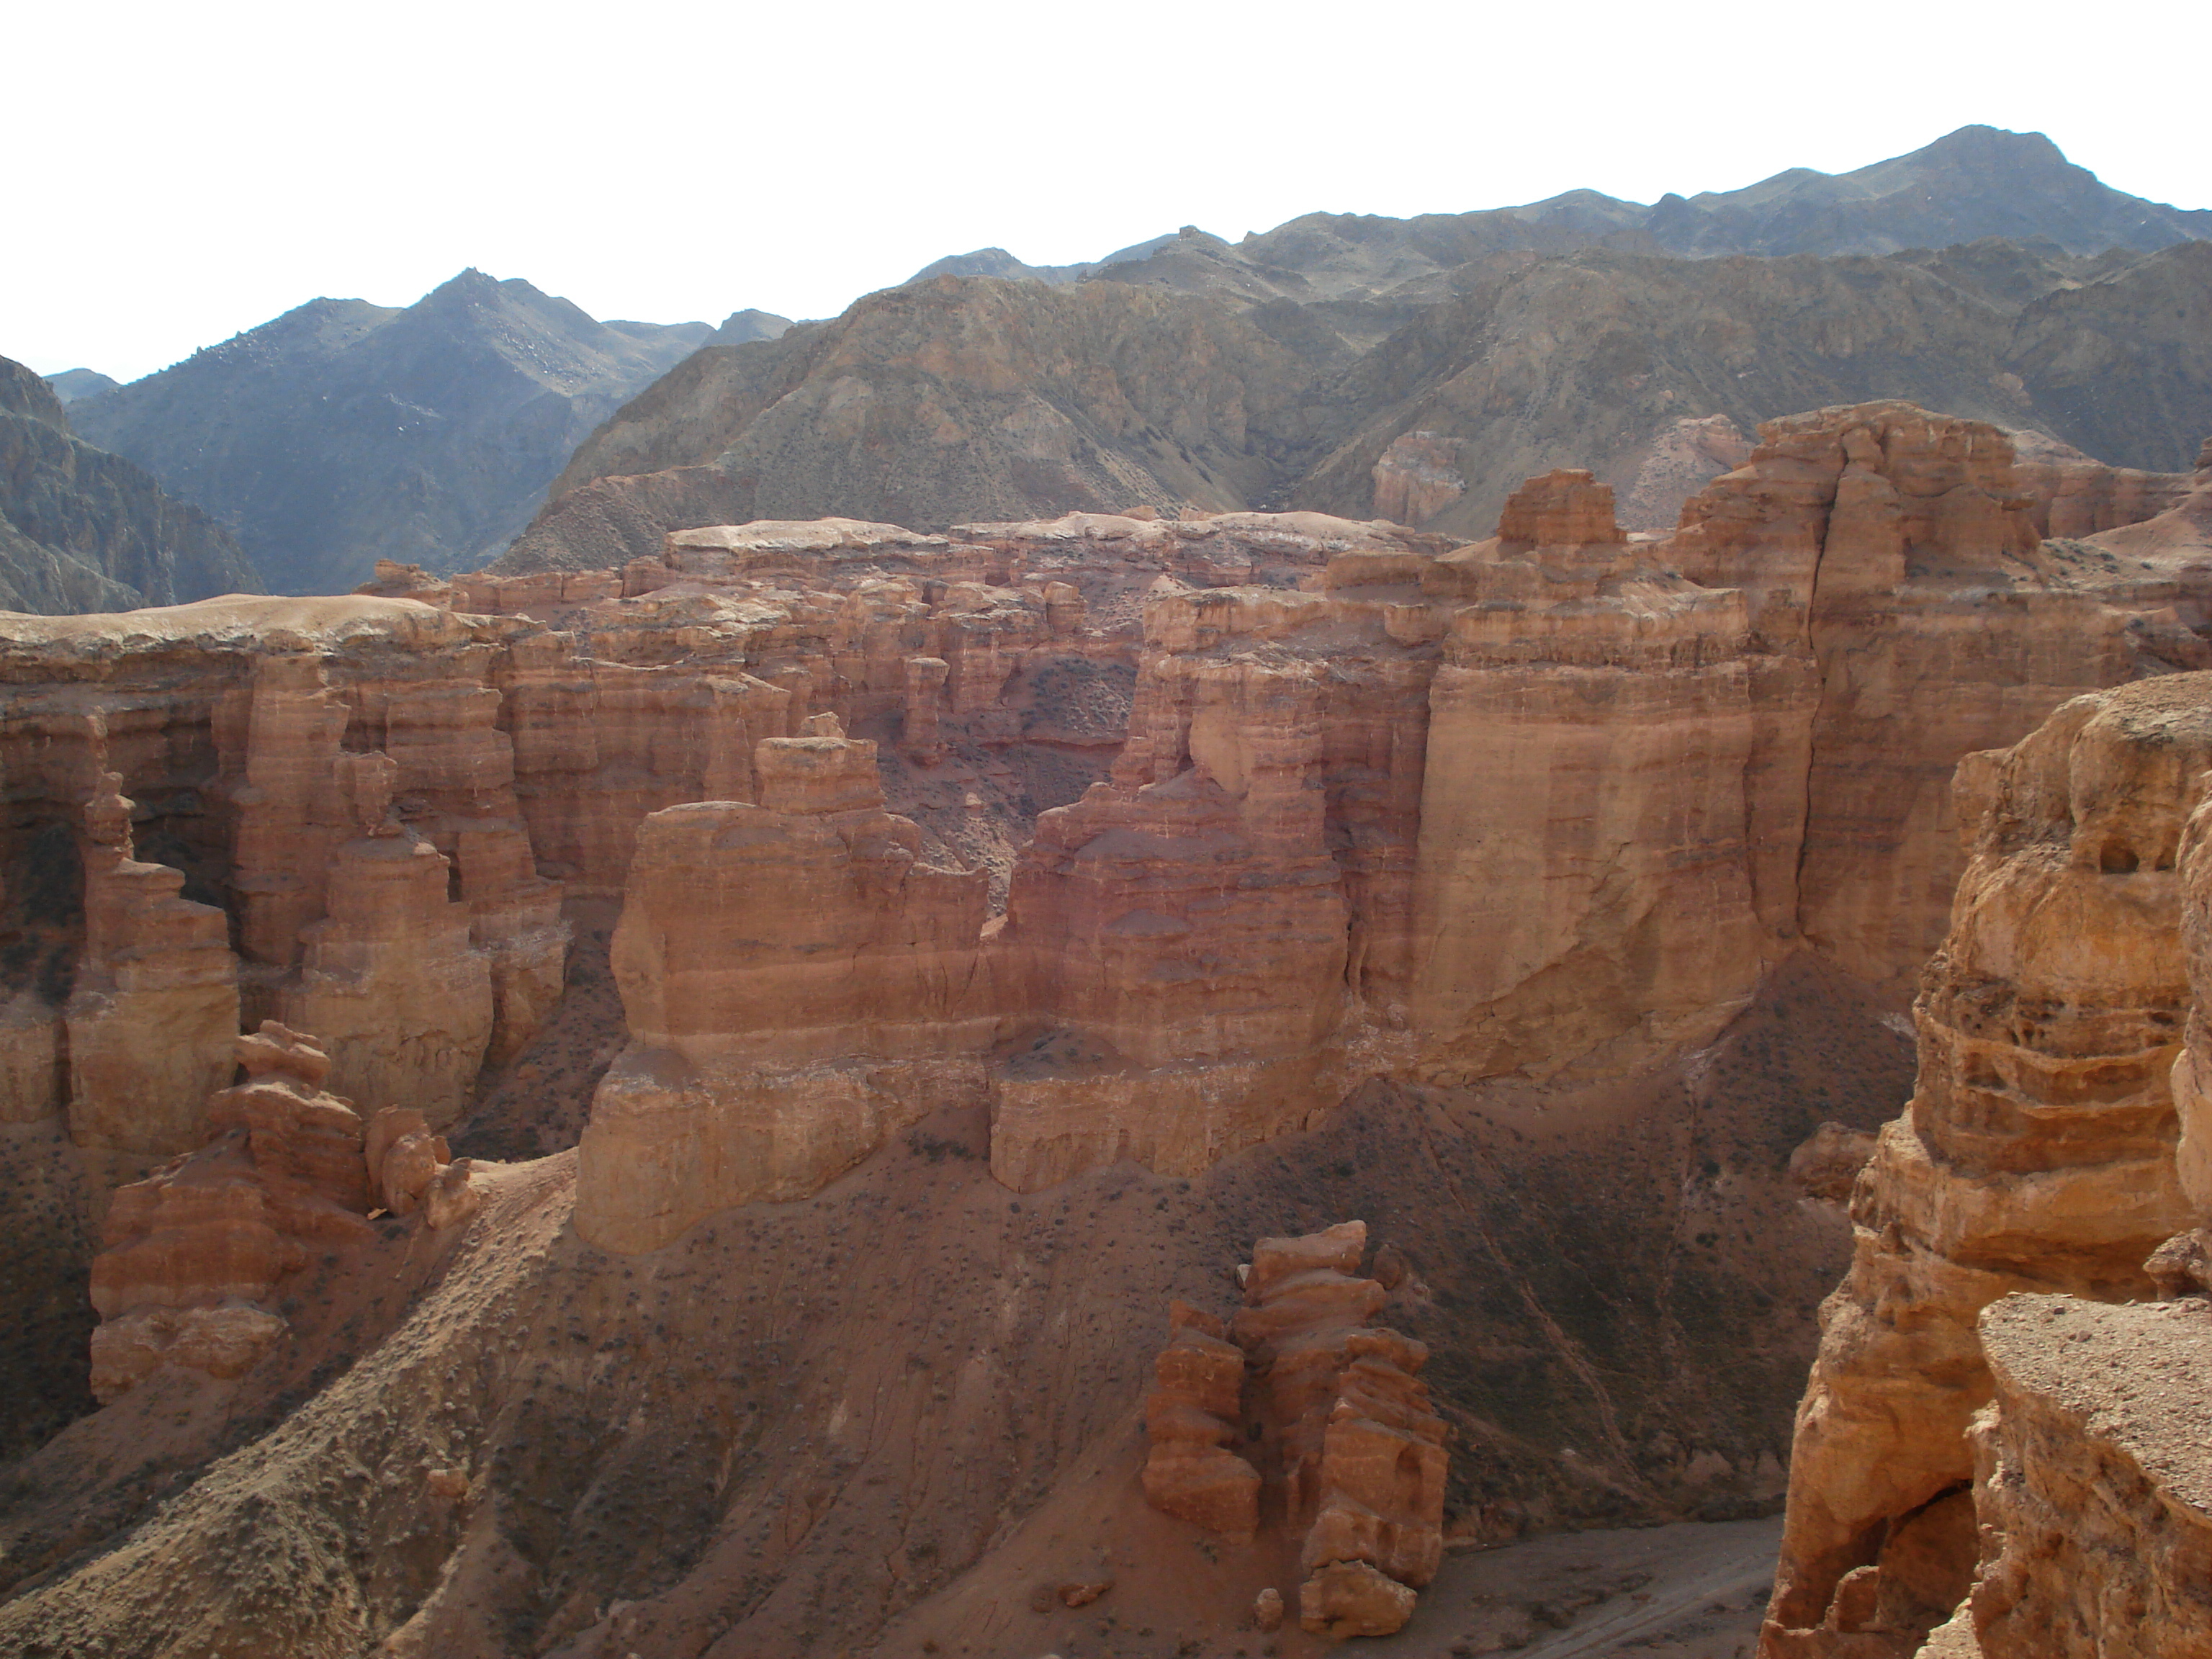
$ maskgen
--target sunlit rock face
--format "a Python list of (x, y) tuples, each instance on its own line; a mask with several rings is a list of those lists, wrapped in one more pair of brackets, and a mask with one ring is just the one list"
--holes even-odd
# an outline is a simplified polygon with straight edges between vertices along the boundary
[(2191, 1006), (2179, 858), (2212, 759), (2212, 676), (2185, 673), (2070, 700), (2012, 750), (1970, 755), (1959, 769), (1959, 812), (1972, 831), (1948, 939), (1928, 966), (1915, 1013), (1921, 1046), (1918, 1084), (1906, 1115), (1887, 1126), (1853, 1198), (1857, 1254), (1848, 1278), (1824, 1309), (1824, 1338), (1797, 1425), (1784, 1555), (1765, 1644), (1771, 1654), (1852, 1652), (1830, 1638), (1883, 1636), (1887, 1650), (1905, 1653), (1964, 1596), (1975, 1567), (1969, 1425), (1995, 1387), (1975, 1322), (1986, 1306), (2016, 1291), (2118, 1301), (2152, 1292), (2143, 1261), (2194, 1213), (2174, 1165), (2179, 1124), (2171, 1079)]
[[(617, 963), (630, 1025), (587, 1155), (584, 1217), (647, 1216), (643, 1239), (744, 1198), (803, 1196), (927, 1110), (961, 1103), (988, 1117), (994, 1173), (1024, 1192), (1126, 1158), (1180, 1176), (1321, 1117), (1363, 1080), (1582, 1079), (1625, 1075), (1706, 1042), (1787, 955), (1809, 948), (1900, 1001), (1960, 865), (1945, 780), (1961, 753), (2015, 740), (2070, 693), (2201, 659), (2197, 567), (2179, 553), (2105, 562), (2050, 550), (2003, 433), (1887, 403), (1770, 422), (1745, 459), (1691, 497), (1671, 538), (1624, 532), (1605, 483), (1572, 469), (1529, 479), (1480, 543), (1314, 514), (1084, 514), (920, 532), (860, 520), (769, 521), (683, 531), (617, 569), (437, 578), (387, 562), (368, 592), (328, 600), (233, 599), (117, 617), (16, 620), (0, 631), (0, 761), (13, 854), (65, 843), (73, 863), (17, 890), (0, 1095), (18, 1120), (61, 1112), (126, 1176), (191, 1144), (234, 1024), (277, 1016), (323, 1036), (337, 1086), (367, 1111), (414, 1109), (438, 1133), (529, 1042), (561, 1001), (573, 902), (624, 901)], [(103, 1012), (122, 995), (158, 1000), (174, 1037), (137, 1053)], [(2172, 494), (2111, 484), (2095, 516), (2117, 519)]]
[(586, 1237), (619, 1249), (655, 1248), (712, 1212), (756, 1200), (804, 1198), (924, 1114), (981, 1093), (983, 1049), (995, 1028), (978, 942), (986, 912), (986, 878), (922, 864), (915, 825), (884, 810), (873, 743), (844, 738), (834, 715), (821, 715), (805, 736), (763, 740), (754, 756), (760, 803), (713, 802), (664, 809), (643, 826), (614, 954), (632, 1042), (600, 1085), (580, 1154), (578, 1224)]

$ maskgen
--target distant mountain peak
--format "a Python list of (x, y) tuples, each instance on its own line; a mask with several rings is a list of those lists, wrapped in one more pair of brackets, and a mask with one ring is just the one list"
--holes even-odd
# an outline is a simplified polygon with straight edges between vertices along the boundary
[(1968, 160), (1992, 157), (2038, 160), (2053, 164), (2072, 165), (2055, 142), (2039, 131), (2022, 132), (1974, 123), (1953, 131), (1913, 153), (1913, 156)]
[(116, 388), (120, 383), (110, 376), (88, 368), (77, 367), (45, 377), (64, 405)]
[[(988, 247), (933, 262), (909, 281), (946, 276), (993, 276), (1048, 283), (1124, 277), (1239, 296), (1243, 301), (1419, 297), (1405, 284), (1437, 285), (1449, 270), (1501, 252), (1557, 253), (1594, 246), (1681, 256), (1887, 253), (1964, 244), (1994, 237), (2051, 244), (2075, 255), (2121, 248), (2141, 252), (2212, 237), (2212, 211), (2182, 210), (2120, 192), (2069, 161), (2045, 133), (1966, 125), (1915, 150), (1837, 174), (1797, 166), (1731, 191), (1665, 194), (1648, 207), (1581, 188), (1522, 205), (1401, 218), (1365, 214), (1310, 212), (1230, 245), (1190, 226), (1089, 263), (1053, 267), (1029, 266), (1003, 248)], [(1167, 251), (1202, 257), (1160, 263)]]
[(317, 299), (156, 374), (78, 405), (80, 427), (93, 441), (140, 464), (232, 525), (273, 588), (295, 592), (342, 592), (365, 579), (380, 556), (445, 569), (490, 555), (526, 523), (545, 485), (596, 423), (710, 337), (705, 324), (607, 325), (521, 278), (501, 279), (471, 265), (406, 307), (380, 307), (358, 300)]

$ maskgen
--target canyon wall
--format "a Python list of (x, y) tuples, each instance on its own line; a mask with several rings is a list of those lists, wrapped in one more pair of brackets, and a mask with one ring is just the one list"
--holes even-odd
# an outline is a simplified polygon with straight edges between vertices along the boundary
[[(333, 1086), (367, 1110), (407, 1105), (438, 1129), (464, 1112), (480, 1069), (515, 1055), (560, 999), (569, 899), (626, 897), (615, 961), (631, 1029), (584, 1150), (578, 1224), (601, 1241), (645, 1249), (732, 1202), (809, 1193), (926, 1111), (957, 1099), (989, 1114), (994, 1172), (1024, 1191), (1125, 1158), (1182, 1176), (1324, 1113), (1361, 1080), (1618, 1076), (1710, 1039), (1791, 951), (1810, 949), (1896, 1001), (1933, 943), (1960, 864), (1944, 779), (1963, 753), (2014, 740), (2075, 691), (2203, 664), (2208, 566), (2187, 533), (2161, 532), (2123, 552), (2042, 538), (2002, 433), (1888, 403), (1771, 422), (1745, 462), (1691, 498), (1672, 537), (1623, 532), (1606, 486), (1577, 471), (1529, 480), (1479, 544), (1311, 514), (1086, 515), (922, 533), (848, 520), (707, 527), (613, 570), (440, 579), (388, 563), (362, 595), (325, 601), (232, 600), (123, 617), (8, 624), (0, 750), (15, 865), (51, 872), (9, 894), (9, 1096), (23, 1118), (64, 1110), (78, 1142), (143, 1157), (191, 1149), (210, 1081), (182, 1057), (225, 1053), (236, 1021), (279, 1017), (329, 1043)], [(107, 1058), (99, 1013), (155, 951), (173, 1042)], [(2105, 496), (2147, 508), (2175, 498), (2112, 485)]]
[[(1994, 1347), (1975, 1395), (1971, 1297), (2005, 1273), (2050, 1275), (2019, 1217), (2119, 1158), (2121, 1197), (2093, 1204), (2099, 1292), (2153, 1282), (2127, 1254), (2195, 1213), (2081, 1127), (2106, 1107), (2139, 1152), (2164, 1133), (2154, 1078), (2187, 1012), (2162, 969), (2097, 998), (2066, 988), (2069, 941), (2134, 953), (2184, 858), (2147, 829), (2192, 766), (2202, 556), (2181, 502), (2087, 539), (2043, 538), (2001, 433), (1891, 404), (1778, 422), (1662, 538), (1623, 532), (1601, 481), (1571, 471), (1532, 479), (1481, 543), (1306, 514), (1086, 515), (922, 533), (849, 521), (708, 526), (615, 569), (446, 580), (388, 565), (367, 594), (3, 625), (0, 773), (8, 807), (6, 1095), (21, 1147), (53, 1148), (73, 1122), (116, 1216), (111, 1407), (64, 1431), (0, 1522), (0, 1631), (53, 1646), (200, 1618), (288, 1654), (750, 1644), (781, 1652), (967, 1641), (1017, 1659), (1114, 1617), (1137, 1629), (1205, 1592), (1234, 1617), (1387, 1624), (1442, 1529), (1463, 1542), (1635, 1518), (1742, 1514), (1781, 1490), (1781, 1427), (1844, 1228), (1782, 1175), (1824, 1112), (1863, 1129), (1904, 1097), (1891, 1015), (1965, 857), (1925, 783), (2111, 678), (2057, 757), (1968, 763), (1968, 801), (2014, 801), (1964, 890), (1990, 896), (1972, 972), (1929, 1003), (1929, 1097), (1978, 1101), (1879, 1154), (1916, 1180), (1857, 1243), (1897, 1291), (1874, 1308), (1948, 1366), (1960, 1428), (2004, 1387)], [(1975, 1566), (1972, 1455), (1883, 1462), (1939, 1486), (1793, 1510), (1792, 1547), (1835, 1581), (1790, 1640), (1881, 1652), (1948, 1615)], [(185, 1087), (252, 1024), (326, 1019), (327, 1076), (269, 1106), (266, 1141)], [(1188, 1316), (1164, 1372), (1152, 1315), (1168, 1291), (1203, 1310), (1247, 1243), (1355, 1212), (1388, 1231), (1374, 1257), (1253, 1267), (1218, 1350)], [(582, 1146), (485, 1171), (445, 1161), (439, 1138), (489, 1075), (510, 1113), (570, 1091)], [(75, 1091), (71, 1027), (126, 976), (208, 1044), (121, 1057), (114, 1085)], [(327, 1242), (269, 1221), (303, 1122), (332, 1129), (360, 1170)], [(1254, 1549), (1220, 1551), (1143, 1503), (1144, 1376), (1170, 1383), (1158, 1492), (1192, 1484), (1233, 1537), (1255, 1489)], [(175, 1446), (253, 1445), (167, 1499), (133, 1438), (185, 1415)], [(1911, 1419), (1908, 1371), (1875, 1408), (1837, 1352), (1834, 1425)], [(282, 1276), (216, 1275), (228, 1239), (267, 1245)], [(270, 1595), (264, 1564), (299, 1560), (330, 1593)], [(1159, 1546), (1109, 1590), (1094, 1549)], [(1832, 1191), (1851, 1140), (1830, 1133), (1807, 1177)], [(268, 1228), (203, 1226), (204, 1192)], [(1989, 982), (2014, 956), (2038, 965), (2010, 1001)], [(1301, 1518), (1269, 1529), (1297, 1465)], [(2047, 886), (2049, 918), (2007, 921)]]
[[(1970, 1621), (1989, 1654), (2090, 1653), (2160, 1621), (2154, 1584), (2117, 1574), (2115, 1540), (2134, 1527), (2141, 1547), (2193, 1524), (2196, 1486), (2130, 1436), (2185, 1431), (2147, 1420), (2101, 1345), (2091, 1375), (2075, 1343), (2128, 1341), (2160, 1376), (2172, 1340), (2194, 1341), (2183, 1315), (2081, 1305), (2136, 1301), (2155, 1291), (2154, 1252), (2212, 1206), (2212, 1186), (2185, 1187), (2175, 1148), (2191, 1145), (2176, 1103), (2198, 1115), (2190, 941), (2203, 939), (2201, 804), (2212, 758), (2212, 676), (2191, 672), (2071, 699), (2013, 749), (1966, 757), (1955, 786), (1971, 849), (1947, 939), (1927, 966), (1917, 1006), (1920, 1078), (1905, 1115), (1887, 1127), (1851, 1199), (1856, 1247), (1850, 1274), (1823, 1310), (1823, 1342), (1798, 1419), (1783, 1559), (1761, 1650), (1769, 1656), (1911, 1654), (1974, 1587)], [(2191, 1424), (2192, 1401), (2176, 1394), (2169, 1403)]]

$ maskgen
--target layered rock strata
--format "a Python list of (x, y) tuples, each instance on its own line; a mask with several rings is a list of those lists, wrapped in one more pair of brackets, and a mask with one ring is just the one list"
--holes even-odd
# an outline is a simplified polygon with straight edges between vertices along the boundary
[(2212, 1313), (2201, 1297), (2160, 1305), (2102, 1306), (2056, 1295), (2008, 1296), (1984, 1313), (1978, 1330), (1994, 1387), (1991, 1406), (1976, 1420), (1974, 1501), (1986, 1553), (1963, 1615), (1984, 1659), (2083, 1659), (2123, 1652), (2148, 1659), (2180, 1659), (2212, 1650), (2212, 1490), (2203, 1452), (2212, 1401), (2205, 1380), (2212, 1357)]
[(928, 1111), (982, 1099), (982, 1050), (996, 1028), (978, 947), (988, 899), (984, 876), (921, 863), (916, 827), (884, 810), (873, 743), (845, 738), (834, 715), (820, 714), (802, 737), (763, 739), (754, 754), (760, 802), (706, 802), (665, 809), (643, 825), (613, 954), (632, 1042), (600, 1084), (580, 1153), (577, 1225), (593, 1242), (624, 1249), (656, 1248), (708, 1212), (753, 1200), (803, 1198)]
[[(1427, 1357), (1423, 1344), (1368, 1322), (1388, 1297), (1381, 1283), (1357, 1274), (1368, 1243), (1366, 1224), (1354, 1220), (1304, 1237), (1260, 1240), (1243, 1268), (1246, 1302), (1227, 1325), (1178, 1302), (1170, 1316), (1176, 1335), (1156, 1364), (1159, 1385), (1146, 1404), (1152, 1449), (1142, 1480), (1152, 1506), (1240, 1542), (1249, 1542), (1262, 1515), (1298, 1538), (1300, 1621), (1307, 1631), (1335, 1638), (1389, 1635), (1402, 1626), (1441, 1562), (1447, 1433), (1417, 1375)], [(1249, 1458), (1231, 1449), (1249, 1443)]]
[(1919, 1080), (1906, 1115), (1887, 1127), (1852, 1199), (1856, 1254), (1849, 1276), (1824, 1309), (1822, 1344), (1798, 1420), (1783, 1556), (1762, 1650), (1768, 1655), (1911, 1653), (1964, 1595), (1976, 1564), (1970, 1424), (1997, 1388), (1976, 1316), (2016, 1291), (2118, 1302), (2151, 1292), (2144, 1259), (2193, 1213), (2176, 1170), (2175, 1066), (2192, 1002), (2181, 932), (2183, 834), (2212, 764), (2212, 675), (2172, 676), (2070, 701), (2011, 750), (1969, 756), (1959, 769), (1960, 812), (1973, 830), (1948, 938), (1929, 965), (1916, 1011), (1921, 1050)]
[[(1981, 424), (1928, 416), (1905, 404), (1875, 404), (1766, 422), (1750, 462), (1692, 499), (1665, 558), (1694, 582), (1741, 590), (1748, 604), (1759, 732), (1753, 755), (1753, 875), (1763, 918), (1873, 984), (1905, 988), (1941, 939), (1961, 866), (1949, 778), (1961, 755), (2016, 741), (2068, 696), (2143, 675), (2212, 665), (2197, 631), (2208, 621), (2206, 569), (2185, 559), (2091, 569), (2058, 560), (2039, 543), (2005, 435)], [(1915, 688), (1944, 684), (1942, 699), (1922, 699)]]
[(1170, 1308), (1171, 1340), (1155, 1362), (1155, 1387), (1145, 1403), (1149, 1451), (1140, 1480), (1151, 1506), (1237, 1542), (1249, 1541), (1258, 1528), (1261, 1475), (1254, 1465), (1236, 1449), (1244, 1442), (1246, 1358), (1218, 1317), (1176, 1300)]
[(238, 975), (220, 909), (182, 898), (183, 872), (135, 857), (131, 818), (135, 804), (119, 794), (120, 774), (104, 771), (83, 813), (84, 940), (64, 1018), (69, 1060), (68, 1098), (70, 1133), (80, 1146), (126, 1154), (167, 1156), (189, 1149), (202, 1139), (204, 1103), (232, 1072), (231, 1047), (239, 1022)]
[(455, 1161), (418, 1111), (388, 1107), (366, 1124), (351, 1103), (326, 1091), (333, 1060), (319, 1042), (271, 1020), (233, 1043), (244, 1082), (216, 1092), (206, 1104), (204, 1146), (115, 1193), (105, 1219), (103, 1251), (92, 1262), (91, 1298), (102, 1321), (92, 1334), (92, 1388), (103, 1402), (116, 1398), (166, 1364), (226, 1379), (240, 1375), (289, 1329), (284, 1315), (270, 1305), (279, 1282), (320, 1253), (362, 1241), (369, 1215), (421, 1213), (434, 1231), (464, 1222), (479, 1207), (468, 1159)]
[[(1881, 404), (1770, 422), (1747, 460), (1692, 499), (1673, 538), (1626, 535), (1589, 473), (1552, 472), (1513, 495), (1493, 538), (1474, 544), (1306, 514), (1088, 514), (924, 533), (860, 521), (767, 522), (681, 532), (620, 569), (433, 580), (394, 566), (347, 600), (234, 600), (122, 617), (8, 624), (0, 746), (11, 869), (78, 825), (103, 772), (120, 776), (141, 858), (182, 872), (182, 899), (228, 911), (243, 1018), (283, 1017), (325, 1031), (341, 1083), (370, 1109), (408, 1105), (441, 1128), (465, 1106), (479, 1067), (516, 1054), (559, 995), (568, 897), (635, 896), (626, 984), (705, 982), (715, 932), (684, 916), (685, 870), (738, 891), (777, 860), (814, 870), (820, 825), (849, 811), (884, 814), (862, 871), (820, 915), (784, 917), (799, 939), (825, 921), (887, 986), (886, 1015), (838, 1024), (790, 1002), (703, 1000), (680, 1034), (634, 1012), (636, 1051), (684, 1054), (656, 1141), (723, 1135), (696, 1079), (785, 1052), (849, 1078), (903, 1066), (884, 1105), (843, 1085), (818, 1146), (800, 1137), (728, 1192), (797, 1193), (874, 1145), (947, 1079), (993, 1116), (994, 1172), (1024, 1190), (1125, 1157), (1183, 1175), (1326, 1111), (1358, 1079), (1617, 1075), (1705, 1040), (1788, 952), (1811, 948), (1899, 1000), (1959, 866), (1944, 779), (1962, 752), (2014, 740), (2072, 692), (2203, 661), (2204, 562), (2170, 537), (2130, 556), (2040, 539), (2002, 432)], [(84, 966), (83, 872), (49, 860), (9, 893), (7, 1094), (18, 1115), (70, 1104), (61, 1009)], [(873, 752), (881, 796), (771, 806), (766, 765), (825, 714)], [(594, 1197), (654, 1217), (645, 1237), (699, 1207), (680, 1156)], [(908, 915), (907, 890), (980, 878), (984, 900)], [(156, 1097), (151, 1060), (107, 1092)]]
[[(237, 599), (115, 617), (9, 621), (0, 650), (0, 762), (14, 870), (6, 921), (20, 1022), (60, 998), (71, 1036), (63, 1104), (79, 1144), (162, 1157), (194, 1146), (204, 1101), (228, 1075), (228, 1046), (240, 1023), (278, 1016), (325, 1031), (339, 1085), (372, 1108), (403, 1103), (453, 1121), (485, 1060), (519, 1048), (559, 997), (567, 946), (559, 887), (538, 875), (514, 789), (511, 741), (493, 722), (501, 698), (483, 680), (507, 627), (405, 600)], [(88, 798), (98, 822), (63, 841)]]
[(92, 1299), (103, 1321), (92, 1335), (93, 1388), (102, 1401), (113, 1399), (166, 1364), (227, 1378), (242, 1373), (288, 1327), (267, 1303), (279, 1279), (306, 1264), (311, 1251), (351, 1242), (363, 1235), (368, 1190), (361, 1119), (349, 1104), (322, 1090), (331, 1063), (324, 1050), (273, 1021), (234, 1042), (246, 1081), (213, 1096), (206, 1115), (214, 1141), (144, 1181), (118, 1188), (105, 1222), (105, 1249), (92, 1264)]

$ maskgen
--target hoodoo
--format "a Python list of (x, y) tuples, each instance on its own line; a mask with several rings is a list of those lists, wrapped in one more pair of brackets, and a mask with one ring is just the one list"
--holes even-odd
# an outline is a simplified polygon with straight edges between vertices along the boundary
[(1151, 1449), (1143, 1476), (1146, 1500), (1154, 1507), (1242, 1545), (1250, 1545), (1261, 1519), (1297, 1538), (1299, 1620), (1305, 1631), (1334, 1638), (1391, 1635), (1404, 1626), (1442, 1561), (1447, 1428), (1416, 1376), (1428, 1356), (1423, 1344), (1369, 1322), (1388, 1297), (1382, 1285), (1356, 1273), (1367, 1252), (1367, 1226), (1353, 1220), (1302, 1237), (1261, 1239), (1239, 1270), (1245, 1301), (1228, 1323), (1179, 1301), (1170, 1310), (1174, 1336), (1157, 1363), (1158, 1388), (1146, 1404)]

